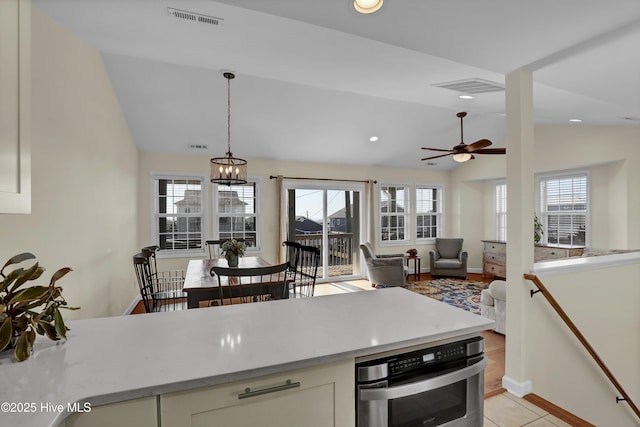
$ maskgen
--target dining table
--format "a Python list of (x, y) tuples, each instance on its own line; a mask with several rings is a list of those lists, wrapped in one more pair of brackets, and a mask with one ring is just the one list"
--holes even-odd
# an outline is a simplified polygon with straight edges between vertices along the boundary
[[(211, 271), (213, 267), (229, 267), (226, 258), (214, 258), (212, 259), (194, 259), (189, 261), (182, 290), (187, 294), (187, 305), (189, 309), (195, 308), (199, 308), (202, 301), (219, 300), (224, 287), (235, 286), (243, 286), (231, 284), (225, 278), (219, 282), (218, 277), (213, 275)], [(238, 268), (249, 268), (268, 267), (272, 265), (261, 257), (255, 256), (247, 256), (238, 258)]]

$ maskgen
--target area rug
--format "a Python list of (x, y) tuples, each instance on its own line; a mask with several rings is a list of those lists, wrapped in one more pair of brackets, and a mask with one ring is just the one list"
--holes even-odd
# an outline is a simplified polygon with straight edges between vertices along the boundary
[(449, 278), (441, 278), (432, 280), (416, 282), (407, 286), (407, 289), (471, 312), (480, 315), (480, 295), (482, 290), (488, 288), (489, 284), (483, 282)]

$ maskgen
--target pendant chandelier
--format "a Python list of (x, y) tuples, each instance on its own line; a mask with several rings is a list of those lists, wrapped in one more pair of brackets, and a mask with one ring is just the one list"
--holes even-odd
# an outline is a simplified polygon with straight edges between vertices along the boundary
[(218, 157), (210, 159), (211, 167), (211, 182), (228, 186), (235, 185), (239, 185), (247, 183), (247, 161), (243, 159), (233, 157), (230, 145), (231, 136), (230, 125), (230, 81), (236, 76), (231, 72), (224, 71), (223, 75), (227, 80), (227, 89), (228, 100), (227, 105), (228, 109), (227, 122), (227, 140), (228, 150), (224, 157)]

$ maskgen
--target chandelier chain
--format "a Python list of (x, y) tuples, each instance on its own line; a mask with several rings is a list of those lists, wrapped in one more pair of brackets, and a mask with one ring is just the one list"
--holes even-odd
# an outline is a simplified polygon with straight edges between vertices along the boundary
[(230, 123), (231, 117), (231, 113), (230, 92), (230, 85), (231, 77), (229, 76), (227, 77), (228, 95), (228, 100), (227, 104), (228, 110), (227, 124), (228, 138), (228, 153), (232, 152), (231, 151), (230, 149), (231, 131)]

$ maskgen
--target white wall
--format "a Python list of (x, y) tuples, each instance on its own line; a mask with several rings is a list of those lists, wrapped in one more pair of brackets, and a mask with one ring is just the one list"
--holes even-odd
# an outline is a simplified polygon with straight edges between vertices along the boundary
[(58, 268), (68, 266), (74, 270), (59, 282), (70, 305), (81, 306), (81, 310), (63, 312), (66, 319), (121, 315), (138, 292), (134, 281), (131, 257), (136, 246), (137, 214), (136, 206), (137, 152), (99, 54), (66, 30), (34, 8), (32, 15), (32, 213), (28, 215), (2, 215), (1, 227), (0, 258), (2, 262), (19, 252), (32, 252), (47, 270), (41, 280), (45, 284)]
[[(541, 277), (541, 281), (569, 316), (636, 404), (640, 403), (640, 336), (640, 288), (637, 281), (640, 276), (640, 261), (633, 264), (572, 273)], [(533, 384), (533, 392), (547, 400), (598, 426), (637, 426), (637, 420), (625, 402), (616, 405), (615, 396), (622, 397), (610, 383), (541, 294), (536, 294), (533, 299), (526, 298), (527, 321), (523, 333), (526, 338), (526, 356), (523, 362)]]

